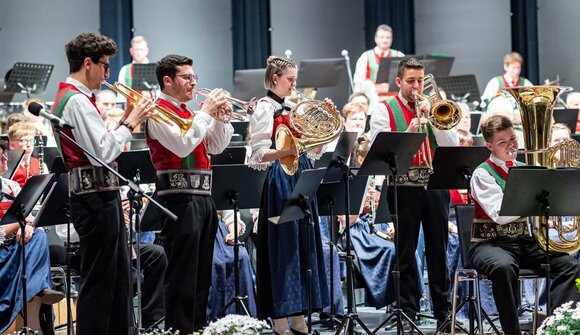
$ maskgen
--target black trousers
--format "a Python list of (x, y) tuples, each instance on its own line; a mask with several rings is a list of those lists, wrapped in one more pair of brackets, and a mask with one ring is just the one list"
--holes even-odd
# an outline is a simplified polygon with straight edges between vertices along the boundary
[[(415, 256), (421, 224), (423, 225), (425, 244), (425, 251), (429, 281), (430, 292), (433, 304), (434, 316), (441, 323), (448, 315), (451, 307), (448, 297), (450, 286), (447, 263), (446, 251), (448, 238), (449, 192), (445, 190), (427, 190), (422, 187), (398, 187), (398, 213), (399, 221), (397, 234), (399, 235), (399, 254), (401, 278), (400, 292), (401, 296), (401, 308), (409, 317), (414, 318), (419, 310), (420, 290), (418, 280), (417, 266)], [(388, 187), (388, 200), (391, 213), (393, 213), (394, 201), (393, 187)]]
[(206, 312), (210, 286), (213, 255), (213, 248), (218, 225), (217, 213), (212, 198), (208, 196), (186, 195), (181, 194), (161, 196), (159, 201), (179, 217), (177, 223), (164, 218), (164, 225), (161, 233), (160, 240), (165, 250), (168, 262), (165, 278), (164, 290), (166, 319), (165, 324), (166, 329), (172, 328), (186, 334), (201, 330), (206, 325)]
[[(475, 269), (489, 278), (492, 282), (492, 289), (498, 312), (503, 332), (507, 335), (517, 335), (521, 334), (517, 312), (518, 282), (518, 273), (520, 268), (529, 269), (540, 269), (541, 264), (545, 262), (545, 253), (531, 237), (517, 239), (481, 242), (471, 246), (470, 255)], [(575, 279), (580, 277), (580, 264), (577, 260), (566, 254), (552, 254), (550, 258), (551, 284), (551, 306), (552, 310), (556, 307), (570, 300), (579, 301), (580, 297), (575, 287)]]
[(129, 289), (129, 260), (126, 236), (126, 231), (120, 204), (120, 195), (118, 191), (111, 191), (80, 195), (71, 195), (71, 217), (74, 227), (80, 238), (81, 263), (80, 268), (81, 284), (77, 304), (77, 335), (95, 334), (126, 335), (131, 325), (131, 319)]

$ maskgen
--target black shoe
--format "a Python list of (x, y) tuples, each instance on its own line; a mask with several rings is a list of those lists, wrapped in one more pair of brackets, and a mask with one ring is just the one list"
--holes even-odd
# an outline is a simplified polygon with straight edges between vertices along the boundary
[(43, 304), (50, 305), (55, 304), (59, 302), (64, 299), (65, 295), (61, 292), (49, 288), (45, 288), (39, 295), (41, 299), (41, 303)]

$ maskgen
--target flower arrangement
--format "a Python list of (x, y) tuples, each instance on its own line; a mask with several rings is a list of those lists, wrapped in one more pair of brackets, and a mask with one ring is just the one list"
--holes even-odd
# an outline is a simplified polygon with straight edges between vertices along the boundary
[(538, 328), (537, 335), (569, 335), (580, 334), (580, 303), (576, 303), (575, 308), (572, 308), (574, 302), (570, 301), (553, 310), (553, 314), (544, 320), (543, 324)]
[(177, 330), (173, 331), (172, 329), (166, 330), (154, 329), (156, 330), (150, 331), (152, 332), (141, 333), (141, 335), (178, 335), (181, 333)]
[(203, 331), (202, 335), (259, 335), (262, 329), (268, 329), (269, 325), (264, 321), (258, 320), (249, 316), (233, 314), (230, 314), (209, 324)]

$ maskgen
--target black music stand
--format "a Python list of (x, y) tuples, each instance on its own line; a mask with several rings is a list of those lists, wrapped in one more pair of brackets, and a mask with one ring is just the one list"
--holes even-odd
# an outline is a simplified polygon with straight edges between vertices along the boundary
[[(329, 263), (331, 276), (330, 285), (330, 299), (331, 318), (327, 324), (333, 330), (337, 328), (335, 323), (341, 323), (336, 317), (336, 311), (334, 311), (334, 280), (333, 275), (334, 267), (333, 252), (335, 239), (333, 235), (334, 230), (334, 216), (333, 209), (336, 202), (335, 199), (344, 199), (343, 205), (346, 206), (340, 210), (338, 214), (342, 214), (350, 212), (349, 208), (360, 208), (361, 202), (358, 202), (358, 206), (349, 207), (350, 203), (349, 181), (350, 177), (348, 164), (348, 160), (351, 154), (354, 149), (357, 136), (357, 132), (342, 132), (339, 137), (335, 149), (332, 153), (325, 153), (327, 161), (322, 161), (327, 168), (323, 183), (328, 186), (328, 188), (338, 192), (334, 193), (327, 193), (328, 196), (319, 203), (323, 203), (329, 211), (330, 226), (329, 257)], [(350, 256), (349, 252), (347, 252), (347, 261)], [(366, 179), (365, 184), (362, 189), (366, 189)], [(342, 194), (342, 197), (338, 197), (337, 194)], [(350, 293), (347, 287), (347, 294)], [(351, 235), (348, 235), (349, 240)]]
[(233, 96), (234, 96), (242, 100), (249, 100), (255, 97), (265, 96), (264, 80), (266, 69), (262, 68), (260, 69), (254, 69), (236, 70), (234, 76), (234, 91)]
[(562, 109), (553, 109), (553, 116), (556, 123), (562, 123), (566, 125), (571, 131), (573, 133), (575, 132), (579, 110), (577, 109), (571, 109), (566, 108)]
[(6, 82), (6, 87), (5, 92), (24, 93), (29, 99), (31, 93), (39, 94), (44, 92), (51, 75), (54, 65), (50, 64), (42, 64), (17, 62), (11, 70)]
[(7, 171), (1, 176), (7, 179), (12, 179), (16, 171), (21, 163), (23, 159), (24, 154), (24, 150), (20, 149), (12, 149), (7, 151), (8, 160), (7, 163), (8, 168)]
[[(425, 133), (391, 132), (382, 132), (377, 135), (361, 168), (358, 175), (379, 175), (392, 176), (394, 192), (393, 205), (394, 205), (392, 210), (395, 235), (394, 241), (396, 254), (395, 265), (393, 272), (396, 302), (396, 306), (389, 316), (380, 323), (372, 333), (377, 333), (391, 318), (396, 317), (397, 323), (397, 334), (403, 334), (403, 318), (420, 334), (424, 334), (418, 327), (401, 309), (400, 290), (399, 247), (398, 210), (397, 187), (397, 175), (406, 173), (411, 165), (413, 156), (416, 154), (426, 135)], [(386, 197), (386, 191), (381, 196)]]
[(22, 290), (22, 298), (23, 304), (22, 308), (23, 316), (23, 328), (21, 333), (28, 334), (27, 305), (27, 282), (25, 242), (25, 236), (26, 218), (30, 213), (42, 195), (45, 190), (53, 180), (55, 174), (48, 174), (44, 175), (33, 176), (28, 180), (7, 211), (0, 221), (0, 225), (4, 225), (18, 222), (21, 232), (21, 261), (22, 270), (21, 274)]
[(307, 242), (306, 272), (308, 291), (308, 330), (307, 334), (312, 334), (312, 273), (310, 257), (311, 251), (311, 242), (313, 225), (311, 203), (320, 184), (327, 170), (323, 168), (319, 169), (304, 170), (301, 175), (286, 203), (286, 204), (280, 216), (267, 218), (272, 224), (283, 224), (294, 220), (305, 219), (308, 223), (307, 236), (308, 244)]
[[(155, 170), (150, 159), (149, 150), (139, 150), (137, 151), (128, 151), (124, 152), (116, 159), (119, 173), (124, 177), (131, 180), (136, 184), (154, 183), (156, 175)], [(126, 193), (131, 205), (129, 213), (129, 244), (132, 245), (133, 241), (133, 227), (135, 227), (136, 235), (136, 275), (139, 277), (141, 272), (141, 254), (140, 249), (141, 227), (139, 215), (132, 215), (135, 213), (140, 213), (143, 205), (143, 198), (131, 189)], [(137, 286), (137, 311), (138, 315), (137, 322), (137, 329), (141, 330), (142, 324), (142, 302), (141, 281), (138, 277), (136, 280)], [(130, 296), (133, 297), (132, 286)], [(131, 255), (129, 261), (131, 265)], [(129, 255), (133, 254), (129, 251)], [(133, 273), (131, 270), (130, 275)]]
[(156, 91), (159, 87), (155, 73), (156, 63), (150, 63), (146, 64), (133, 64), (133, 76), (131, 84), (131, 88), (138, 91)]
[(333, 97), (333, 101), (338, 105), (343, 105), (346, 101), (348, 97), (349, 83), (347, 82), (346, 75), (347, 70), (345, 61), (343, 57), (339, 58), (313, 59), (302, 60), (299, 65), (298, 72), (299, 80), (297, 84), (297, 88), (312, 88), (318, 92), (321, 96)]
[(444, 77), (440, 77), (436, 78), (437, 83), (440, 88), (444, 90), (448, 98), (451, 98), (455, 96), (463, 98), (468, 103), (476, 103), (479, 105), (481, 98), (479, 89), (476, 78), (474, 74), (469, 74), (467, 75), (461, 75)]
[(483, 162), (489, 157), (490, 153), (488, 147), (475, 147), (452, 146), (448, 147), (437, 147), (435, 151), (433, 162), (433, 167), (434, 173), (430, 176), (427, 189), (467, 189), (470, 195), (470, 180), (473, 172), (477, 166)]
[(431, 73), (436, 78), (449, 76), (455, 59), (454, 57), (446, 57), (426, 55), (422, 62), (424, 65), (424, 73)]
[[(329, 254), (330, 278), (330, 309), (331, 319), (322, 323), (332, 330), (336, 330), (342, 320), (337, 318), (334, 302), (334, 256), (333, 251), (335, 247), (336, 237), (334, 234), (335, 230), (335, 216), (347, 214), (346, 202), (337, 201), (343, 199), (349, 199), (349, 215), (358, 215), (366, 192), (368, 181), (368, 176), (353, 176), (347, 181), (343, 179), (338, 182), (332, 183), (323, 183), (317, 191), (317, 198), (319, 206), (319, 216), (328, 216), (330, 225), (329, 228), (330, 235), (328, 244), (330, 250)], [(347, 182), (349, 183), (349, 194), (345, 193), (345, 187)], [(347, 296), (350, 292), (350, 285), (347, 281)]]
[[(580, 204), (577, 200), (576, 195), (580, 185), (580, 169), (574, 168), (549, 169), (542, 167), (523, 166), (511, 168), (506, 183), (500, 212), (500, 216), (543, 216), (546, 224), (550, 216), (580, 215)], [(550, 272), (549, 225), (545, 224), (545, 234), (546, 238), (545, 253), (546, 264), (542, 264), (542, 268), (546, 277), (547, 299), (546, 303), (547, 315), (550, 315), (550, 291), (551, 285)]]
[(212, 166), (215, 165), (222, 165), (241, 164), (245, 164), (246, 154), (246, 147), (227, 147), (222, 153), (215, 155), (211, 155), (211, 162)]
[(71, 226), (70, 217), (70, 203), (68, 181), (68, 174), (63, 173), (56, 177), (56, 182), (53, 184), (43, 202), (40, 210), (36, 216), (33, 224), (37, 227), (49, 226), (61, 224), (67, 224), (66, 256), (66, 290), (67, 312), (67, 334), (74, 334), (71, 303), (71, 259), (72, 253), (70, 237)]
[[(468, 205), (471, 201), (470, 195), (471, 193), (470, 182), (473, 171), (483, 162), (489, 157), (489, 150), (485, 147), (456, 147), (438, 147), (435, 151), (433, 166), (434, 173), (430, 176), (428, 184), (428, 189), (468, 189)], [(467, 302), (469, 305), (469, 316), (470, 334), (474, 333), (474, 323), (475, 317), (474, 312), (476, 308), (473, 296), (473, 283), (470, 281), (468, 296), (463, 299), (459, 306), (459, 311)], [(435, 333), (436, 334), (443, 331), (453, 320), (455, 316), (451, 315), (439, 326)], [(457, 322), (455, 326), (465, 331)], [(490, 320), (486, 313), (485, 318)]]
[(266, 171), (261, 171), (255, 170), (245, 165), (214, 165), (212, 169), (214, 183), (212, 186), (212, 197), (217, 208), (222, 210), (233, 209), (234, 213), (234, 277), (235, 281), (234, 290), (234, 295), (227, 304), (223, 306), (217, 315), (221, 315), (233, 304), (235, 304), (236, 314), (240, 314), (240, 307), (246, 315), (252, 316), (244, 302), (248, 297), (240, 295), (239, 251), (240, 243), (238, 239), (238, 213), (240, 209), (256, 208), (260, 207), (261, 196), (262, 190), (266, 176)]

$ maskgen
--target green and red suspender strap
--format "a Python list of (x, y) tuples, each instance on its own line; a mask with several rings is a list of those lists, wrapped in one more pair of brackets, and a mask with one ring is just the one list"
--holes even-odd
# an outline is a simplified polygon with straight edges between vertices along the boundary
[[(512, 87), (505, 81), (505, 79), (503, 75), (501, 76), (496, 77), (498, 81), (500, 89), (508, 87)], [(524, 86), (526, 78), (520, 76), (519, 81), (517, 86)]]
[[(384, 102), (387, 104), (391, 111), (392, 117), (393, 115), (393, 120), (391, 120), (391, 126), (394, 120), (395, 129), (391, 129), (394, 131), (405, 131), (408, 127), (408, 123), (405, 114), (397, 97), (390, 99)], [(430, 126), (427, 128), (431, 146), (434, 151), (437, 147), (437, 143), (433, 132)]]
[[(482, 168), (488, 172), (496, 181), (500, 188), (504, 191), (507, 178), (508, 174), (499, 166), (489, 159), (479, 165), (479, 168)], [(514, 166), (524, 166), (525, 164), (521, 162), (516, 161)]]
[[(374, 48), (366, 52), (367, 56), (367, 60), (366, 79), (370, 79), (375, 83), (378, 72), (381, 57), (374, 52)], [(398, 51), (390, 49), (388, 54), (384, 56), (388, 58), (397, 56)]]
[(127, 66), (128, 67), (126, 71), (125, 72), (125, 84), (130, 87), (132, 86), (133, 70), (133, 63), (132, 63)]
[[(63, 111), (68, 101), (73, 95), (78, 94), (83, 94), (74, 87), (74, 86), (66, 84), (62, 85), (57, 93), (56, 100), (58, 103), (54, 105), (52, 113), (58, 117), (62, 118)], [(59, 133), (55, 132), (54, 134), (58, 152), (64, 158), (61, 142), (61, 137)]]

